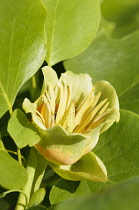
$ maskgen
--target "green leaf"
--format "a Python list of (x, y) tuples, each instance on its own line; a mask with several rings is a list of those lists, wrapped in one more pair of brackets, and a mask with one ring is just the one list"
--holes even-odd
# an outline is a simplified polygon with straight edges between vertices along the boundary
[[(132, 88), (136, 86), (139, 82), (139, 73), (138, 69), (139, 63), (139, 44), (138, 46), (139, 38), (139, 32), (137, 32), (123, 39), (117, 40), (111, 39), (107, 34), (103, 33), (97, 37), (88, 49), (83, 53), (77, 57), (69, 60), (64, 63), (66, 70), (71, 70), (77, 73), (81, 72), (91, 74), (93, 81), (106, 80), (110, 82), (115, 88), (119, 97), (123, 96)], [(132, 100), (136, 100), (137, 93), (132, 94)]]
[(12, 106), (16, 96), (18, 92), (21, 87), (28, 79), (32, 77), (39, 68), (43, 62), (45, 57), (45, 41), (44, 22), (46, 17), (46, 13), (45, 9), (40, 0), (33, 1), (29, 0), (19, 1), (14, 4), (12, 0), (0, 0), (0, 12), (1, 16), (0, 21), (1, 34), (0, 45), (1, 47), (0, 54), (0, 103), (1, 101), (0, 117), (9, 109), (10, 113), (12, 113)]
[(139, 175), (139, 168), (138, 161), (139, 155), (138, 151), (139, 147), (139, 143), (138, 139), (139, 135), (139, 116), (131, 112), (122, 109), (121, 113), (121, 117), (120, 121), (116, 125), (112, 126), (109, 130), (102, 135), (97, 145), (94, 149), (95, 153), (102, 159), (106, 167), (108, 174), (108, 179), (114, 182), (118, 182), (129, 178), (133, 176)]
[[(60, 179), (56, 184), (54, 184), (50, 192), (49, 198), (51, 203), (51, 205), (58, 203), (64, 200), (68, 199), (72, 197), (74, 197), (74, 196), (75, 191), (77, 194), (78, 187), (80, 182), (70, 181), (64, 179)], [(86, 187), (85, 190), (87, 189)], [(62, 190), (59, 190), (60, 189)]]
[(126, 109), (134, 112), (138, 114), (139, 114), (139, 83), (136, 83), (138, 84), (130, 88), (129, 89), (129, 90), (119, 97), (120, 102), (120, 106), (122, 109)]
[(99, 0), (78, 0), (74, 1), (70, 0), (68, 2), (64, 0), (43, 0), (47, 10), (47, 18), (45, 27), (48, 40), (46, 60), (49, 66), (52, 66), (58, 62), (75, 56), (82, 52), (82, 51), (86, 49), (93, 39), (99, 26), (100, 17)]
[(7, 189), (21, 189), (25, 184), (27, 180), (27, 173), (25, 169), (21, 164), (11, 157), (5, 149), (1, 140), (0, 141), (0, 186)]
[(110, 21), (114, 21), (115, 23), (115, 28), (112, 35), (115, 37), (119, 37), (124, 36), (139, 28), (139, 17), (138, 19), (139, 11), (139, 1), (137, 0), (131, 0), (133, 1), (126, 0), (120, 1), (122, 0), (112, 0), (114, 1), (108, 0), (104, 0), (101, 6), (102, 15), (105, 16), (103, 17)]
[(37, 205), (41, 203), (43, 200), (45, 196), (46, 192), (44, 188), (40, 188), (36, 191), (35, 192), (32, 196), (29, 203), (29, 207), (30, 207), (37, 204)]
[(107, 172), (105, 167), (101, 160), (92, 152), (89, 152), (89, 153), (85, 155), (78, 160), (78, 161), (71, 165), (57, 165), (50, 163), (49, 164), (57, 174), (61, 176), (63, 178), (69, 180), (78, 181), (83, 180), (87, 180), (103, 182), (107, 182)]
[(83, 195), (84, 196), (89, 195), (93, 192), (97, 192), (104, 188), (108, 187), (110, 184), (109, 182), (101, 183), (103, 182), (97, 183), (99, 182), (95, 182), (84, 180), (80, 182), (71, 181), (63, 179), (60, 179), (59, 181), (54, 184), (50, 192), (50, 196), (49, 196), (51, 204), (53, 205), (68, 199), (76, 197), (74, 198), (76, 198)]
[(84, 197), (80, 197), (75, 199), (68, 200), (67, 202), (64, 202), (56, 206), (55, 210), (64, 210), (62, 209), (71, 210), (78, 210), (76, 209), (85, 210), (92, 210), (92, 206), (94, 210), (112, 210), (110, 209), (117, 210), (125, 210), (138, 209), (138, 204), (139, 184), (139, 177), (137, 177), (124, 182), (119, 184), (111, 188), (110, 188), (103, 192), (97, 194), (93, 196)]
[(24, 113), (21, 110), (17, 109), (13, 112), (13, 113), (9, 121), (8, 126), (8, 131), (11, 136), (15, 142), (16, 144), (20, 149), (28, 145), (31, 147), (32, 146), (39, 142), (41, 138), (40, 137), (38, 129), (30, 122), (28, 120)]

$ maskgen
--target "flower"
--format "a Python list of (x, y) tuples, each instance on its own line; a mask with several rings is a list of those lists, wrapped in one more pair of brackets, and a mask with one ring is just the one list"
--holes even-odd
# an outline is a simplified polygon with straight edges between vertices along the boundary
[(54, 70), (49, 67), (44, 67), (43, 70), (44, 78), (44, 82), (41, 95), (33, 104), (27, 99), (24, 100), (23, 107), (26, 113), (31, 113), (32, 117), (32, 121), (39, 130), (41, 137), (41, 141), (34, 145), (37, 150), (48, 160), (51, 167), (61, 176), (66, 179), (73, 180), (80, 180), (85, 179), (99, 181), (107, 181), (107, 172), (105, 167), (101, 160), (91, 151), (97, 144), (100, 134), (106, 130), (115, 122), (119, 122), (119, 105), (118, 98), (114, 89), (111, 84), (105, 81), (96, 82), (93, 86), (91, 77), (87, 74), (75, 74), (72, 72), (68, 71), (62, 74), (59, 80)]

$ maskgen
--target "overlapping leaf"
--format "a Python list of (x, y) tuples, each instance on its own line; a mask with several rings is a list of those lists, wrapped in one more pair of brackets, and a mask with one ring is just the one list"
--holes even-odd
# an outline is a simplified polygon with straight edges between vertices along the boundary
[(139, 1), (137, 0), (112, 0), (114, 1), (108, 0), (104, 0), (102, 3), (101, 8), (102, 14), (106, 19), (115, 23), (115, 28), (112, 34), (115, 37), (122, 37), (130, 33), (139, 28), (139, 17), (138, 19), (139, 13)]
[(87, 210), (92, 210), (92, 206), (94, 210), (111, 210), (111, 209), (115, 210), (119, 209), (120, 210), (125, 210), (138, 209), (139, 205), (138, 203), (139, 185), (139, 177), (137, 177), (117, 185), (111, 188), (107, 189), (107, 191), (102, 192), (95, 195), (96, 196), (80, 197), (75, 199), (71, 199), (56, 206), (55, 210), (64, 210), (62, 209), (70, 210), (70, 209), (74, 210), (81, 209), (79, 210), (84, 210), (89, 209)]
[(31, 0), (19, 1), (14, 4), (12, 0), (0, 0), (0, 12), (1, 16), (0, 21), (0, 32), (1, 36), (0, 43), (1, 48), (0, 51), (0, 102), (1, 106), (0, 111), (0, 117), (9, 109), (10, 112), (12, 112), (12, 106), (19, 89), (38, 69), (41, 65), (45, 57), (45, 43), (44, 22), (46, 17), (46, 13), (45, 9), (40, 0), (32, 1)]
[(11, 157), (5, 149), (3, 145), (1, 139), (0, 141), (0, 186), (7, 189), (18, 189), (22, 188), (25, 184), (27, 180), (27, 173), (23, 166), (18, 162)]
[(95, 35), (99, 25), (100, 16), (99, 5), (99, 0), (75, 0), (77, 1), (69, 0), (68, 1), (62, 0), (43, 0), (44, 3), (47, 9), (47, 13), (46, 28), (46, 32), (48, 40), (46, 60), (48, 65), (52, 66), (58, 62), (75, 56), (85, 50), (91, 42)]

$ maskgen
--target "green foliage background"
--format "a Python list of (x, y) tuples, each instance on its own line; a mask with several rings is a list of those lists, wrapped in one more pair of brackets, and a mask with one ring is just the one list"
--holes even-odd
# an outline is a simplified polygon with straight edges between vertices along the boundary
[[(51, 205), (56, 204), (53, 208), (57, 210), (66, 209), (91, 209), (93, 205), (95, 209), (118, 209), (127, 210), (139, 208), (138, 200), (139, 170), (139, 156), (138, 152), (139, 146), (139, 61), (139, 0), (105, 0), (101, 1), (95, 0), (76, 0), (78, 1), (50, 0), (22, 0), (14, 2), (11, 0), (0, 0), (0, 32), (1, 36), (0, 43), (0, 118), (0, 130), (1, 134), (0, 151), (0, 183), (1, 187), (0, 192), (4, 192), (7, 189), (21, 189), (25, 183), (27, 175), (24, 167), (19, 164), (16, 157), (9, 155), (5, 148), (11, 150), (16, 151), (16, 144), (21, 146), (29, 144), (31, 146), (32, 142), (31, 140), (34, 130), (30, 124), (30, 131), (28, 135), (30, 142), (24, 142), (25, 136), (18, 142), (18, 136), (11, 138), (7, 131), (7, 124), (10, 118), (10, 115), (15, 108), (21, 108), (21, 104), (24, 98), (28, 97), (33, 101), (36, 99), (40, 92), (42, 81), (41, 67), (47, 64), (53, 67), (57, 72), (59, 76), (62, 71), (68, 70), (78, 73), (87, 73), (91, 75), (93, 82), (100, 80), (106, 80), (110, 82), (116, 90), (119, 97), (121, 112), (121, 119), (119, 123), (112, 126), (108, 131), (101, 135), (99, 142), (94, 151), (102, 160), (105, 164), (108, 171), (108, 177), (109, 181), (106, 183), (99, 183), (87, 181), (73, 182), (61, 179), (48, 168), (44, 177), (43, 185), (47, 187), (48, 190), (42, 206), (32, 207), (28, 209), (41, 209), (52, 208)], [(13, 209), (17, 198), (17, 194), (0, 199), (0, 204), (3, 210)], [(27, 157), (29, 147), (22, 149), (22, 154)], [(25, 117), (23, 127), (25, 127), (27, 122)], [(50, 191), (50, 204), (47, 196)], [(12, 129), (16, 131), (16, 123)], [(37, 143), (39, 137), (34, 137)]]

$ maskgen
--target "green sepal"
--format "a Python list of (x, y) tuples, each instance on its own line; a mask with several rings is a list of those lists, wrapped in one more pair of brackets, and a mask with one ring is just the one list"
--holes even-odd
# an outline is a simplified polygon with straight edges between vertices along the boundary
[(22, 148), (28, 145), (31, 147), (32, 146), (38, 142), (40, 141), (40, 137), (38, 129), (30, 122), (28, 120), (24, 113), (21, 110), (17, 109), (13, 112), (13, 113), (9, 121), (8, 126), (8, 131), (11, 136), (13, 139), (15, 143), (18, 147), (18, 148)]
[(100, 129), (100, 127), (94, 129), (91, 136), (87, 134), (88, 135), (84, 135), (76, 133), (70, 133), (65, 130), (64, 129), (61, 125), (56, 125), (52, 127), (41, 132), (41, 141), (37, 144), (35, 146), (36, 148), (47, 160), (56, 164), (68, 165), (72, 164), (77, 161), (89, 150), (89, 151), (94, 148), (98, 141)]
[(107, 172), (105, 167), (103, 163), (93, 152), (89, 152), (89, 153), (85, 155), (79, 160), (75, 163), (71, 165), (55, 165), (57, 164), (49, 163), (49, 164), (55, 172), (63, 178), (69, 180), (75, 181), (86, 180), (103, 182), (107, 182)]

